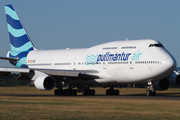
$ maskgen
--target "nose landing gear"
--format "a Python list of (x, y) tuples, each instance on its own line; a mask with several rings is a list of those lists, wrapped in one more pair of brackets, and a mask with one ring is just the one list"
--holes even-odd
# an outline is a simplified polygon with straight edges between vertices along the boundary
[(153, 86), (153, 85), (152, 81), (148, 81), (147, 86), (148, 84), (147, 88), (150, 89), (146, 91), (146, 95), (149, 96), (156, 96), (156, 92)]
[(155, 96), (156, 95), (156, 91), (154, 90), (147, 90), (146, 93), (147, 96)]

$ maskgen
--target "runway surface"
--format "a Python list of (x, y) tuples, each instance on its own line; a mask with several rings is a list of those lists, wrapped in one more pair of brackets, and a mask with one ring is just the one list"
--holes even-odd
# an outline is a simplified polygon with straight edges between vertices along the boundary
[(22, 97), (57, 97), (61, 98), (65, 97), (68, 98), (66, 97), (71, 98), (109, 98), (124, 99), (158, 99), (163, 100), (161, 99), (166, 100), (180, 100), (180, 96), (147, 96), (143, 95), (145, 96), (127, 95), (111, 96), (103, 95), (87, 96), (80, 95), (74, 96), (58, 96), (43, 94), (0, 94), (0, 96), (7, 96)]

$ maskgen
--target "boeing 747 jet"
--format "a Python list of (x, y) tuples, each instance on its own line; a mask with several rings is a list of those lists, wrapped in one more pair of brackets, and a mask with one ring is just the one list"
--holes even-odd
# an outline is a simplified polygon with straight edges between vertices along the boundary
[[(19, 72), (21, 76), (18, 76), (17, 80), (23, 80), (30, 81), (37, 89), (42, 90), (52, 90), (55, 86), (54, 95), (77, 95), (77, 92), (81, 92), (85, 95), (95, 95), (95, 90), (89, 88), (94, 85), (97, 85), (110, 88), (106, 90), (106, 95), (119, 95), (119, 90), (115, 90), (114, 88), (122, 85), (120, 84), (148, 83), (148, 89), (145, 93), (149, 96), (156, 95), (156, 90), (167, 90), (170, 84), (174, 85), (179, 86), (180, 84), (179, 74), (175, 71), (176, 67), (176, 61), (172, 55), (167, 51), (159, 41), (150, 39), (117, 41), (105, 43), (88, 48), (74, 49), (43, 50), (39, 50), (34, 46), (20, 20), (12, 5), (5, 5), (5, 12), (7, 21), (7, 25), (9, 34), (10, 44), (11, 49), (7, 52), (7, 57), (0, 57), (0, 59), (8, 60), (12, 65), (16, 66), (16, 68), (0, 67), (0, 77), (8, 75), (12, 72)], [(68, 85), (68, 90), (63, 88)]]

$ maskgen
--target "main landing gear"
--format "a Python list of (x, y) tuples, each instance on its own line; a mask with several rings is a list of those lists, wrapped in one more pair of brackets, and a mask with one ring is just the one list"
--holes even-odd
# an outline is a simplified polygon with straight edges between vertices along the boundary
[(150, 81), (149, 80), (147, 84), (148, 84), (147, 88), (150, 89), (146, 91), (146, 95), (149, 96), (156, 96), (156, 92), (153, 86), (153, 83)]
[(69, 89), (64, 89), (63, 91), (62, 87), (63, 89), (62, 85), (59, 89), (55, 89), (54, 91), (54, 95), (59, 95), (64, 96), (62, 95), (66, 96), (68, 95), (72, 96), (70, 95), (74, 96), (77, 95), (77, 90), (75, 89), (71, 89), (73, 88), (70, 84), (68, 88)]
[(108, 88), (106, 91), (106, 95), (119, 95), (119, 90), (114, 90), (114, 87), (112, 85), (109, 90)]
[(90, 96), (91, 95), (95, 95), (95, 90), (93, 89), (87, 89), (83, 90), (83, 95), (85, 96), (86, 95)]
[[(95, 91), (94, 89), (90, 89), (89, 85), (79, 86), (77, 86), (77, 91), (76, 89), (72, 89), (76, 86), (69, 85), (68, 89), (64, 89), (63, 91), (63, 85), (59, 84), (61, 85), (58, 85), (57, 89), (54, 90), (54, 95), (67, 96), (73, 96), (77, 95), (77, 92), (82, 92), (82, 95), (87, 96), (93, 96), (95, 95)], [(114, 90), (114, 85), (113, 85), (109, 87), (111, 88), (106, 90), (106, 95), (119, 95), (119, 91), (118, 89)]]
[(70, 95), (74, 96), (77, 95), (77, 90), (75, 89), (64, 89), (66, 90), (60, 89), (55, 89), (54, 91), (54, 95), (63, 95), (61, 96), (65, 95), (64, 96)]
[(85, 86), (81, 88), (82, 94), (82, 95), (86, 96), (84, 95), (91, 96), (95, 95), (95, 90), (93, 89), (89, 89), (91, 88), (87, 85), (88, 86)]
[[(63, 89), (65, 90), (61, 89), (63, 88), (57, 89), (54, 90), (54, 95), (67, 96), (73, 96), (77, 95), (77, 91), (76, 89), (72, 89), (71, 84), (68, 89)], [(83, 92), (81, 93), (85, 96), (86, 94), (87, 96), (91, 95), (95, 95), (95, 90), (94, 89), (90, 89), (89, 86), (88, 86), (83, 89), (82, 87), (82, 91), (79, 91), (78, 89), (78, 92)]]

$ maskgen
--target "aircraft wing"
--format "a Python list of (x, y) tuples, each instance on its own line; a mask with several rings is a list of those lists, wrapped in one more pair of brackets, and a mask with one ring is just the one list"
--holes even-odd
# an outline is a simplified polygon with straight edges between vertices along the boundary
[(175, 71), (176, 69), (176, 71), (180, 71), (180, 67), (176, 67)]
[(179, 73), (180, 71), (180, 67), (176, 67), (175, 71)]
[(6, 76), (10, 74), (12, 72), (19, 72), (21, 74), (27, 74), (31, 72), (29, 71), (39, 71), (52, 76), (60, 76), (69, 77), (73, 77), (81, 79), (95, 79), (99, 78), (98, 73), (98, 71), (92, 70), (64, 70), (60, 69), (62, 70), (58, 69), (60, 70), (48, 69), (38, 69), (22, 68), (12, 68), (4, 67), (0, 67), (0, 77)]
[(98, 73), (98, 71), (92, 70), (61, 70), (47, 69), (31, 69), (33, 70), (37, 70), (52, 76), (60, 76), (75, 77), (85, 79), (95, 79), (99, 78)]
[(29, 73), (30, 71), (30, 69), (22, 68), (9, 68), (5, 67), (7, 68), (3, 67), (0, 67), (0, 78), (4, 76), (8, 76), (11, 72), (15, 72), (24, 73)]

